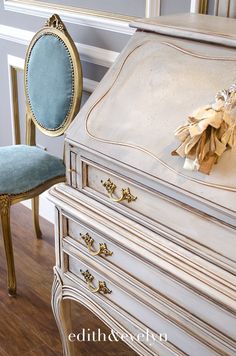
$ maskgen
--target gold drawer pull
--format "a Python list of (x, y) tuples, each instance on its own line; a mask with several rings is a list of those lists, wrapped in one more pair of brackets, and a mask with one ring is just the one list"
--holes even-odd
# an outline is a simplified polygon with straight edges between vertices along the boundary
[(105, 294), (110, 294), (112, 291), (107, 288), (105, 281), (100, 281), (98, 282), (98, 286), (99, 287), (95, 288), (92, 283), (94, 279), (94, 278), (88, 270), (84, 271), (80, 270), (80, 271), (84, 278), (90, 291), (93, 293), (97, 293), (97, 292)]
[(97, 251), (93, 251), (92, 248), (94, 241), (94, 240), (88, 233), (84, 234), (84, 235), (80, 233), (81, 238), (84, 240), (87, 246), (89, 253), (93, 256), (100, 255), (104, 254), (105, 256), (109, 256), (113, 254), (107, 247), (106, 243), (99, 243), (99, 248)]
[(75, 172), (76, 174), (76, 169), (72, 168), (67, 170), (69, 171), (67, 172), (71, 173)]
[(122, 188), (121, 197), (119, 198), (114, 198), (113, 195), (117, 187), (111, 180), (109, 177), (108, 180), (104, 182), (101, 180), (102, 185), (104, 186), (109, 195), (113, 202), (120, 202), (125, 200), (129, 203), (136, 200), (138, 198), (131, 194), (131, 193), (129, 188), (123, 189), (125, 188)]

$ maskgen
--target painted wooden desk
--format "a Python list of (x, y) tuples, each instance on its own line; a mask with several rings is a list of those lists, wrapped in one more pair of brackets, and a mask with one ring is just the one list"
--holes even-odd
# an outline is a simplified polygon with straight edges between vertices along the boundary
[(232, 355), (236, 353), (236, 236), (235, 232), (236, 190), (236, 153), (227, 150), (209, 175), (183, 170), (183, 158), (172, 157), (171, 152), (177, 144), (174, 134), (175, 128), (182, 124), (193, 110), (212, 101), (217, 91), (229, 87), (236, 78), (236, 31), (235, 20), (190, 14), (142, 20), (132, 24), (137, 30), (126, 47), (67, 131), (66, 146), (67, 184), (56, 185), (50, 192), (50, 196), (56, 207), (56, 255), (55, 278), (52, 295), (53, 310), (61, 333), (65, 355), (72, 354), (63, 324), (69, 320), (69, 315), (63, 315), (61, 300), (70, 298), (83, 304), (114, 330), (135, 335), (148, 329), (156, 335), (167, 334), (167, 340), (151, 342), (126, 339), (128, 345), (141, 355)]

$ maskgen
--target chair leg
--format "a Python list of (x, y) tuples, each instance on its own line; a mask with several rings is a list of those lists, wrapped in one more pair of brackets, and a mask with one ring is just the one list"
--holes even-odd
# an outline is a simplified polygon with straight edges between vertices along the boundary
[(2, 224), (2, 230), (5, 250), (7, 266), (7, 274), (8, 292), (9, 296), (15, 296), (16, 294), (16, 279), (15, 272), (14, 259), (12, 243), (11, 231), (10, 224), (10, 200), (8, 196), (7, 195), (3, 195), (1, 196), (0, 197), (0, 212)]
[(42, 233), (40, 229), (39, 220), (39, 196), (32, 198), (32, 207), (33, 219), (35, 231), (37, 239), (41, 239), (42, 237)]

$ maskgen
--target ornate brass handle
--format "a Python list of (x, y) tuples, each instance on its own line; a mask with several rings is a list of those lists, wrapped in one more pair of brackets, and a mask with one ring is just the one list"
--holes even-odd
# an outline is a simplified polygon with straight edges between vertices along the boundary
[(94, 278), (88, 270), (84, 271), (80, 270), (80, 271), (84, 278), (90, 291), (93, 293), (97, 293), (97, 292), (105, 294), (109, 294), (112, 292), (111, 290), (107, 288), (105, 281), (100, 281), (98, 282), (98, 286), (97, 288), (93, 286), (92, 281), (93, 283)]
[(88, 233), (84, 234), (84, 235), (80, 233), (81, 238), (84, 240), (87, 246), (89, 252), (92, 256), (101, 255), (109, 256), (113, 254), (107, 247), (106, 243), (99, 243), (99, 248), (97, 251), (93, 251), (92, 248), (94, 241), (94, 240)]
[(120, 198), (114, 198), (113, 195), (117, 187), (111, 180), (112, 179), (108, 178), (107, 181), (104, 182), (101, 180), (102, 185), (104, 186), (110, 197), (114, 202), (120, 202), (125, 200), (129, 203), (136, 200), (138, 198), (131, 194), (131, 193), (129, 188), (124, 189), (123, 187), (122, 189)]

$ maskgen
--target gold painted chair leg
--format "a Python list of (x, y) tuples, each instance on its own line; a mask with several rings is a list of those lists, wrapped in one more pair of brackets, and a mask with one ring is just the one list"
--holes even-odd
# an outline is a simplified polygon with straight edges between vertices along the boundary
[(2, 226), (2, 230), (5, 250), (7, 266), (7, 274), (8, 292), (9, 296), (15, 296), (16, 294), (16, 278), (15, 274), (14, 257), (13, 252), (12, 241), (10, 225), (10, 201), (8, 197), (9, 196), (0, 196), (0, 211)]
[(42, 237), (42, 233), (40, 229), (39, 220), (39, 196), (32, 198), (32, 207), (33, 219), (35, 231), (37, 239), (41, 239)]

